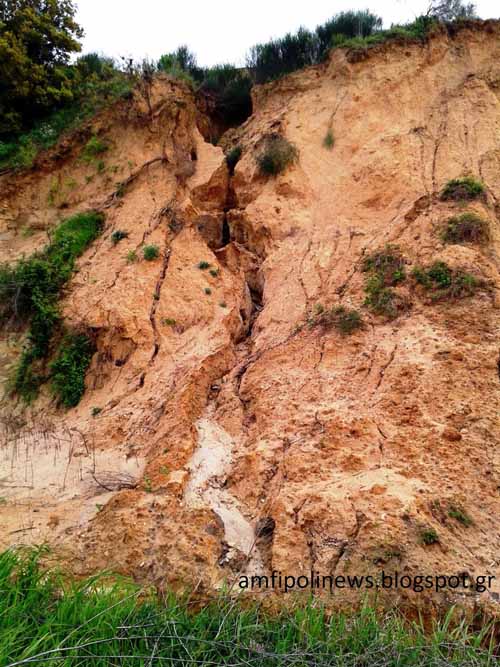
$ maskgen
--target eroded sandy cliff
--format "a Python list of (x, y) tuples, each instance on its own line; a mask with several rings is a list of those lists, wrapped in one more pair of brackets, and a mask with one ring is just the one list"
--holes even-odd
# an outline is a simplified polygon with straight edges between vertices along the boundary
[[(47, 391), (28, 412), (4, 400), (1, 458), (1, 544), (49, 541), (82, 572), (105, 567), (160, 584), (212, 587), (243, 572), (375, 573), (383, 567), (401, 572), (493, 574), (499, 578), (499, 351), (498, 347), (500, 264), (500, 26), (495, 22), (449, 35), (441, 33), (424, 45), (383, 44), (361, 59), (337, 49), (328, 63), (256, 89), (253, 116), (223, 138), (222, 145), (242, 145), (243, 156), (230, 177), (222, 149), (205, 141), (200, 131), (208, 122), (196, 109), (194, 97), (184, 85), (162, 78), (155, 84), (151, 114), (139, 95), (97, 118), (91, 129), (109, 143), (103, 175), (78, 158), (91, 130), (70, 139), (28, 173), (1, 176), (0, 260), (8, 262), (44, 244), (50, 227), (72, 212), (96, 208), (106, 212), (106, 231), (84, 255), (63, 299), (66, 322), (93, 332), (97, 346), (80, 405), (66, 413), (54, 406)], [(387, 244), (399, 245), (408, 269), (440, 260), (477, 276), (485, 285), (469, 298), (433, 302), (408, 279), (397, 290), (412, 305), (391, 322), (365, 308), (363, 257)], [(491, 239), (485, 244), (444, 244), (436, 230), (443, 221), (467, 209), (489, 221)], [(255, 159), (268, 133), (282, 133), (300, 152), (296, 164), (275, 178), (260, 176)], [(356, 308), (363, 314), (365, 327), (349, 337), (321, 326), (303, 326), (317, 305)], [(487, 196), (466, 205), (438, 198), (446, 181), (469, 174), (484, 182)], [(4, 333), (0, 350), (0, 370), (5, 378), (20, 346), (20, 333)], [(127, 252), (139, 252), (144, 243), (158, 244), (162, 255), (155, 261), (127, 262)], [(474, 523), (467, 525), (449, 515), (449, 507), (460, 507)], [(109, 239), (113, 230), (126, 230), (130, 236), (114, 246)], [(422, 544), (422, 531), (433, 529), (439, 537), (435, 544)], [(336, 138), (333, 151), (322, 146), (329, 128)]]

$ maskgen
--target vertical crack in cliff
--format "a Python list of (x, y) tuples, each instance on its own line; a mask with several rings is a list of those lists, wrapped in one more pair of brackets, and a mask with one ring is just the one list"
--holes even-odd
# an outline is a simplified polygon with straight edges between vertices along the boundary
[(150, 360), (150, 365), (153, 363), (160, 349), (160, 338), (156, 321), (156, 313), (158, 305), (160, 299), (161, 289), (165, 279), (168, 268), (171, 251), (171, 249), (167, 248), (164, 253), (163, 257), (162, 266), (156, 285), (149, 316), (154, 338), (154, 346), (153, 353)]
[(432, 161), (432, 179), (433, 193), (437, 192), (436, 167), (437, 169), (437, 158), (440, 147), (443, 140), (447, 136), (448, 117), (449, 113), (448, 98), (446, 97), (441, 101), (440, 110), (439, 108), (441, 120), (438, 127), (437, 137), (435, 137), (435, 142)]

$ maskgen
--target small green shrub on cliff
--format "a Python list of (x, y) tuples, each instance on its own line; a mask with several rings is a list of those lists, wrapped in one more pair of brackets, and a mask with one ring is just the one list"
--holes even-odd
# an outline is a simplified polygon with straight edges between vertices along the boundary
[(262, 151), (257, 157), (257, 163), (262, 174), (269, 175), (276, 175), (282, 172), (297, 159), (298, 153), (296, 147), (292, 144), (283, 136), (276, 134), (269, 134), (265, 139), (264, 147)]
[(478, 198), (484, 194), (484, 185), (479, 181), (471, 177), (462, 178), (450, 180), (444, 187), (441, 193), (441, 200), (470, 200)]
[(384, 286), (394, 286), (405, 279), (406, 275), (404, 258), (398, 246), (387, 244), (383, 250), (373, 252), (363, 259), (362, 268), (362, 272), (368, 272), (379, 277)]
[(472, 526), (474, 522), (471, 518), (463, 508), (457, 505), (451, 504), (448, 510), (448, 516), (453, 519), (457, 521), (466, 527)]
[(138, 259), (136, 251), (132, 250), (131, 250), (127, 252), (126, 259), (127, 263), (132, 264), (130, 263), (135, 263), (137, 260)]
[(456, 244), (469, 242), (472, 243), (481, 243), (486, 242), (489, 238), (489, 230), (488, 223), (477, 215), (473, 213), (465, 213), (458, 216), (451, 217), (446, 223), (441, 233), (442, 238), (445, 243)]
[(159, 256), (159, 247), (156, 245), (148, 245), (143, 247), (143, 256), (146, 261), (152, 261), (158, 258)]
[(326, 134), (323, 141), (323, 145), (326, 149), (331, 150), (333, 149), (335, 142), (333, 131), (329, 129)]
[(417, 267), (413, 270), (412, 274), (417, 283), (430, 293), (432, 300), (453, 299), (461, 299), (472, 295), (483, 283), (474, 276), (460, 269), (452, 269), (444, 262), (438, 261), (427, 267)]
[(420, 539), (421, 543), (427, 546), (434, 544), (439, 542), (439, 537), (437, 533), (434, 528), (431, 527), (421, 528), (420, 535)]
[(93, 135), (86, 144), (82, 152), (81, 157), (83, 161), (89, 163), (93, 162), (101, 155), (108, 150), (107, 144), (97, 136)]
[(365, 304), (376, 314), (381, 315), (389, 319), (394, 319), (402, 311), (408, 308), (408, 302), (391, 288), (404, 281), (406, 277), (405, 261), (399, 247), (387, 244), (383, 250), (375, 251), (363, 259), (362, 266), (362, 271), (369, 274), (365, 282)]
[(64, 336), (58, 350), (56, 357), (49, 365), (51, 373), (51, 388), (53, 393), (64, 407), (68, 408), (76, 406), (80, 400), (85, 390), (85, 375), (94, 351), (93, 343), (86, 335), (70, 333)]
[(326, 329), (334, 328), (343, 335), (349, 335), (359, 329), (363, 328), (363, 322), (360, 314), (357, 310), (345, 308), (344, 306), (335, 306), (329, 309), (325, 308), (320, 304), (316, 304), (313, 314), (308, 319), (308, 327), (321, 326)]

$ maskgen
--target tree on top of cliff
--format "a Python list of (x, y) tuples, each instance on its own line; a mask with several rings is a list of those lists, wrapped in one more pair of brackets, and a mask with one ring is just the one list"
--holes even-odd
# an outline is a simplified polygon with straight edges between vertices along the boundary
[(71, 0), (0, 0), (0, 134), (19, 131), (49, 110), (72, 99), (72, 83), (67, 68), (70, 54), (81, 50), (78, 40), (84, 32), (74, 19), (76, 8)]
[(472, 18), (477, 17), (475, 4), (471, 3), (464, 4), (461, 0), (433, 0), (429, 6), (427, 11), (427, 15), (440, 21), (449, 22), (462, 18)]

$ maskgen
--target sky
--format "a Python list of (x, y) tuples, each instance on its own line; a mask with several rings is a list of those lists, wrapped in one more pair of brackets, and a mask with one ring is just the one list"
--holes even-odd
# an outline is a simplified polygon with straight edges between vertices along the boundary
[[(369, 8), (384, 19), (384, 27), (412, 20), (427, 9), (430, 0), (338, 0), (334, 3), (325, 0), (97, 0), (76, 0), (78, 22), (84, 28), (83, 53), (95, 51), (109, 56), (157, 59), (164, 53), (171, 52), (184, 43), (196, 54), (199, 65), (206, 66), (227, 62), (243, 66), (246, 54), (252, 45), (296, 31), (301, 25), (311, 29), (342, 10)], [(480, 18), (500, 18), (500, 2), (496, 0), (475, 0), (476, 9)]]

